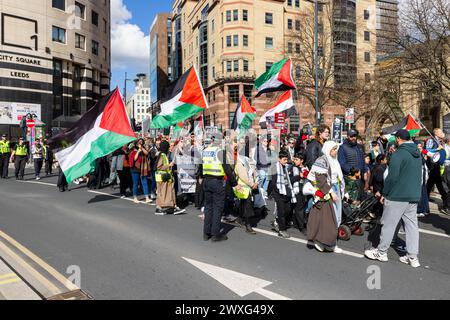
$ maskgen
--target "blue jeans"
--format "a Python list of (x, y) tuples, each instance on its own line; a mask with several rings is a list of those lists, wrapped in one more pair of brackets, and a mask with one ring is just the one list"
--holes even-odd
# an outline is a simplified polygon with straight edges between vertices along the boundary
[(268, 185), (269, 185), (268, 172), (270, 169), (270, 167), (266, 168), (257, 170), (257, 174), (259, 178), (259, 188), (261, 188), (263, 189), (265, 194), (263, 195), (267, 195)]
[(332, 191), (336, 194), (338, 199), (337, 200), (336, 202), (333, 202), (333, 205), (335, 213), (337, 224), (338, 228), (341, 224), (342, 218), (342, 198), (340, 186), (337, 184), (333, 184), (332, 187)]
[(133, 188), (132, 186), (133, 196), (135, 196), (135, 198), (138, 194), (138, 188), (139, 182), (140, 180), (142, 185), (143, 191), (145, 196), (148, 196), (148, 190), (147, 177), (141, 176), (139, 171), (132, 171), (131, 174), (132, 174)]

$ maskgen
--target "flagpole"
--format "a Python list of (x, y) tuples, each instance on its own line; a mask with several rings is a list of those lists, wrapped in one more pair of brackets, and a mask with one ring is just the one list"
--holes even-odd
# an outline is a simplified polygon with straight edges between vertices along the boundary
[(419, 122), (420, 124), (426, 131), (435, 142), (440, 146), (441, 146), (441, 144), (435, 137), (427, 128), (421, 121), (418, 117), (417, 119), (411, 110), (408, 114), (412, 116), (414, 120)]

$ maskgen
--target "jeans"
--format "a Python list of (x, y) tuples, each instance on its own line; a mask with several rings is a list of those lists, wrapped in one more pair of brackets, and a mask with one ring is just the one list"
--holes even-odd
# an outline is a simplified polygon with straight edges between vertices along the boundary
[(342, 198), (340, 186), (337, 184), (333, 184), (332, 187), (332, 191), (336, 194), (338, 199), (337, 200), (336, 202), (333, 202), (333, 206), (335, 213), (337, 225), (338, 227), (341, 225), (342, 219)]
[(35, 176), (38, 177), (40, 176), (40, 173), (42, 169), (44, 160), (41, 158), (39, 159), (34, 159), (34, 166), (35, 172)]
[(141, 181), (142, 186), (144, 194), (147, 197), (149, 193), (148, 194), (148, 190), (147, 177), (143, 176), (140, 175), (140, 172), (136, 171), (133, 171), (131, 172), (133, 184), (132, 192), (133, 190), (133, 196), (135, 196), (135, 198), (138, 194), (138, 189), (139, 181)]
[(3, 178), (7, 178), (8, 176), (8, 169), (9, 165), (10, 155), (9, 153), (4, 153), (6, 154), (0, 154), (0, 177)]
[(257, 170), (257, 174), (259, 178), (259, 188), (262, 188), (264, 191), (264, 195), (267, 195), (268, 185), (269, 185), (268, 172), (270, 169), (270, 167), (266, 167), (268, 168), (265, 168)]

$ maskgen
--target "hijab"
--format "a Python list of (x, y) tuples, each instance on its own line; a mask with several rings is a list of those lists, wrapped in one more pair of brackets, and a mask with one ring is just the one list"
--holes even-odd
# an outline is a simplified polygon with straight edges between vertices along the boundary
[(329, 141), (325, 142), (322, 148), (322, 152), (325, 156), (331, 168), (332, 176), (332, 183), (334, 184), (338, 182), (338, 178), (341, 183), (345, 182), (344, 181), (343, 173), (342, 172), (341, 167), (337, 158), (338, 157), (332, 157), (330, 153), (335, 148), (339, 149), (339, 145), (336, 142), (332, 141)]
[(165, 154), (168, 155), (170, 146), (169, 142), (165, 141), (162, 141), (160, 144), (160, 152)]

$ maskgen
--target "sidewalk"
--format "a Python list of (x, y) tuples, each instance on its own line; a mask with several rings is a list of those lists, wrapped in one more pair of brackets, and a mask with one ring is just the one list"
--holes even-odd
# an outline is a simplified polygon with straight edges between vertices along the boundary
[(0, 259), (0, 300), (42, 300), (19, 276), (15, 273)]

